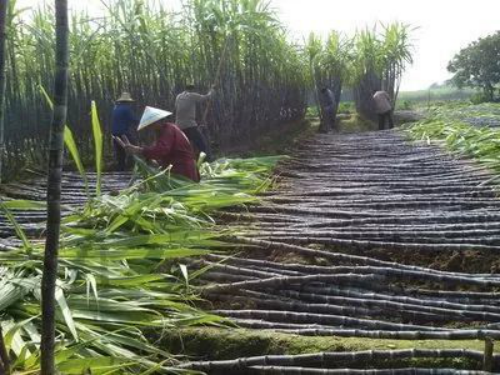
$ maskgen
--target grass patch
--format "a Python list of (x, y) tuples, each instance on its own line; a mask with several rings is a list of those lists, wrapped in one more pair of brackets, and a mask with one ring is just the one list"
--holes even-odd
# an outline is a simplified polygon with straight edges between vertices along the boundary
[(353, 114), (351, 115), (339, 115), (337, 119), (339, 122), (339, 128), (342, 133), (351, 133), (369, 131), (373, 131), (378, 129), (378, 125), (374, 122), (367, 119), (363, 117), (358, 114)]

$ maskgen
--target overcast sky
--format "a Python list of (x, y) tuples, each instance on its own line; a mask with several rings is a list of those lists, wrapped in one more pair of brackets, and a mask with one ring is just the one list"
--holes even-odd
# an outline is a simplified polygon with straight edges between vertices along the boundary
[[(408, 90), (424, 89), (433, 83), (445, 80), (449, 78), (446, 68), (448, 62), (456, 52), (474, 40), (500, 29), (500, 0), (339, 0), (272, 0), (273, 7), (278, 11), (281, 19), (296, 39), (306, 36), (312, 31), (325, 34), (334, 29), (350, 34), (359, 29), (377, 22), (402, 21), (420, 28), (414, 32), (415, 46), (415, 62), (408, 70), (403, 81), (403, 89)], [(100, 0), (69, 0), (70, 6), (74, 8), (91, 7), (98, 12)], [(33, 6), (44, 0), (17, 0), (23, 6)], [(179, 0), (160, 0), (175, 7)]]

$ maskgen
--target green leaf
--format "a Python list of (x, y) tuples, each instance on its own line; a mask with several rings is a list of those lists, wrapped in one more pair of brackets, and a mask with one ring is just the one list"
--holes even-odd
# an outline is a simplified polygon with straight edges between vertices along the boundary
[(96, 187), (98, 197), (101, 193), (101, 188), (102, 166), (103, 144), (103, 136), (97, 110), (96, 103), (92, 100), (91, 107), (91, 116), (92, 128), (95, 146), (95, 158), (97, 178)]
[(69, 330), (77, 343), (79, 340), (78, 335), (73, 318), (71, 310), (69, 308), (62, 289), (59, 285), (55, 292), (55, 298), (61, 310), (61, 311)]
[[(68, 125), (65, 125), (64, 130), (64, 139), (65, 145), (77, 167), (78, 170), (83, 180), (85, 185), (85, 189), (87, 196), (90, 196), (89, 190), (88, 181), (84, 167), (72, 132)], [(40, 86), (40, 90), (47, 103), (52, 111), (54, 106), (53, 102), (43, 86)]]

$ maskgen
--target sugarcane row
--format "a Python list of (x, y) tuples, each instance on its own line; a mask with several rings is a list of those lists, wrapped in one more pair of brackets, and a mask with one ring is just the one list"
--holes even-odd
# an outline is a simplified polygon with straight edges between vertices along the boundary
[[(237, 234), (225, 237), (226, 241), (241, 245), (241, 252), (234, 254), (213, 254), (192, 262), (191, 267), (206, 270), (200, 281), (201, 295), (212, 302), (212, 311), (229, 319), (239, 327), (308, 336), (330, 336), (409, 340), (433, 340), (500, 339), (500, 275), (494, 272), (472, 273), (463, 271), (439, 270), (407, 262), (403, 264), (390, 258), (393, 253), (447, 254), (451, 257), (466, 251), (473, 251), (486, 256), (500, 251), (500, 203), (492, 175), (482, 167), (446, 154), (439, 148), (409, 143), (397, 132), (385, 132), (324, 136), (304, 145), (279, 168), (279, 179), (276, 189), (263, 195), (263, 203), (243, 211), (236, 209), (226, 211), (218, 217), (221, 222), (230, 224)], [(194, 362), (186, 364), (185, 368), (213, 373), (304, 374), (390, 374), (461, 373), (455, 369), (381, 369), (377, 370), (341, 369), (339, 364), (351, 368), (356, 361), (371, 363), (377, 359), (413, 358), (424, 356), (436, 358), (465, 357), (481, 361), (484, 354), (465, 351), (426, 351), (412, 350), (394, 352), (324, 353), (302, 356), (271, 356), (212, 362)]]

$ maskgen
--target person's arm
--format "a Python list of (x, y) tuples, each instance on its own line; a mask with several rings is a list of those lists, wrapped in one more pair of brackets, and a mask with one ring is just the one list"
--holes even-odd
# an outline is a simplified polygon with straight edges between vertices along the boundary
[(215, 93), (215, 89), (213, 88), (211, 88), (209, 92), (205, 95), (203, 95), (196, 93), (191, 93), (191, 95), (195, 100), (195, 101), (199, 103), (204, 102), (212, 98), (212, 97)]

